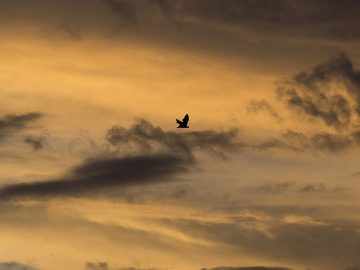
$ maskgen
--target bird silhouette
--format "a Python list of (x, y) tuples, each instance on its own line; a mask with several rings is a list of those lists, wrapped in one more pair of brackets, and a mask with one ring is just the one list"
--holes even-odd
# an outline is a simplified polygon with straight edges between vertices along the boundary
[(186, 114), (181, 122), (180, 120), (176, 119), (176, 122), (180, 125), (176, 128), (189, 128), (187, 125), (189, 121), (189, 117), (188, 114)]

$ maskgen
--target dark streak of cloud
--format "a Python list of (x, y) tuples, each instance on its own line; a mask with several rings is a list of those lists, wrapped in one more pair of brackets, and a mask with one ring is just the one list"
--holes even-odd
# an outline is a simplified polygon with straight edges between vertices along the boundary
[(360, 270), (360, 265), (352, 265), (354, 266), (349, 266), (344, 269), (345, 270)]
[(332, 134), (327, 132), (321, 132), (313, 134), (307, 137), (303, 134), (294, 132), (289, 130), (284, 136), (284, 138), (289, 139), (289, 134), (292, 134), (297, 137), (299, 143), (300, 143), (301, 147), (316, 150), (331, 152), (335, 152), (334, 153), (342, 151), (348, 148), (353, 145), (353, 140), (345, 135), (336, 134)]
[(339, 153), (359, 143), (351, 136), (334, 133), (336, 134), (325, 132), (320, 132), (308, 135), (303, 134), (303, 133), (291, 130), (289, 130), (284, 133), (278, 138), (268, 139), (263, 142), (259, 143), (256, 148), (261, 150), (276, 149), (285, 149), (297, 152), (314, 151), (326, 152), (331, 153)]
[[(26, 1), (14, 0), (12, 1), (0, 1), (0, 18), (5, 21), (12, 19), (18, 25), (26, 25), (30, 23), (44, 25), (69, 25), (86, 33), (91, 32), (105, 36), (118, 27), (119, 20), (113, 20), (112, 16), (127, 24), (140, 25), (151, 29), (155, 20), (157, 25), (165, 26), (175, 21), (177, 26), (191, 23), (192, 25), (205, 26), (210, 29), (221, 28), (226, 31), (230, 28), (234, 30), (245, 30), (254, 34), (263, 35), (269, 35), (279, 37), (328, 39), (341, 41), (348, 40), (357, 40), (360, 36), (357, 30), (360, 24), (360, 20), (357, 11), (360, 7), (359, 2), (352, 0), (343, 1), (329, 0), (310, 1), (296, 0), (261, 0), (257, 1), (245, 0), (199, 0), (195, 1), (181, 0), (141, 0), (137, 1), (125, 0), (89, 0), (59, 1), (30, 0)], [(169, 34), (164, 31), (163, 35)]]
[(120, 0), (102, 0), (103, 4), (104, 3), (116, 14), (124, 21), (128, 23), (135, 23), (137, 22), (137, 18), (136, 7), (133, 2)]
[(352, 63), (348, 56), (344, 53), (340, 53), (327, 61), (314, 67), (312, 70), (299, 73), (292, 78), (279, 85), (278, 90), (279, 96), (286, 102), (289, 107), (297, 109), (309, 117), (321, 119), (326, 125), (338, 129), (344, 129), (352, 127), (355, 123), (353, 122), (357, 115), (360, 115), (360, 72), (354, 68)]
[(43, 114), (36, 112), (31, 112), (33, 113), (19, 114), (21, 115), (10, 114), (0, 118), (0, 141), (5, 138), (8, 137), (15, 135), (19, 132), (27, 128), (29, 128), (32, 123), (40, 119), (43, 115)]
[(68, 38), (72, 40), (81, 40), (82, 38), (82, 34), (80, 30), (76, 27), (71, 25), (65, 24), (60, 24), (51, 29), (44, 29), (40, 31), (40, 34), (44, 37), (46, 37), (53, 40), (59, 38)]
[(45, 146), (47, 142), (46, 140), (46, 136), (42, 135), (40, 136), (30, 135), (26, 135), (24, 138), (24, 142), (32, 147), (34, 151), (42, 150)]
[[(107, 131), (106, 139), (116, 148), (116, 151), (107, 151), (96, 158), (86, 160), (80, 165), (68, 172), (62, 177), (41, 182), (22, 183), (7, 186), (0, 190), (0, 198), (26, 197), (73, 196), (88, 194), (92, 195), (111, 187), (123, 187), (150, 184), (156, 182), (169, 180), (178, 174), (185, 172), (196, 164), (196, 159), (194, 153), (197, 149), (214, 153), (218, 155), (226, 151), (232, 151), (237, 145), (237, 133), (233, 131), (218, 133), (214, 131), (192, 132), (181, 134), (165, 131), (140, 118), (133, 126), (128, 129), (120, 126), (116, 126)], [(127, 156), (118, 147), (130, 148), (134, 147)]]
[(96, 262), (98, 263), (91, 262), (87, 262), (85, 267), (86, 267), (87, 270), (157, 270), (157, 268), (147, 268), (129, 267), (110, 267), (108, 263), (106, 262)]
[(208, 268), (203, 268), (200, 270), (291, 270), (290, 268), (278, 267), (257, 266), (236, 267), (224, 266), (223, 266), (218, 266), (220, 267)]
[[(298, 152), (311, 151), (319, 151), (337, 153), (351, 148), (351, 147), (360, 145), (359, 117), (360, 115), (360, 71), (356, 70), (348, 56), (344, 53), (340, 53), (308, 71), (304, 71), (280, 82), (277, 87), (276, 91), (281, 101), (285, 103), (289, 109), (290, 115), (296, 112), (308, 117), (308, 120), (320, 120), (326, 125), (317, 132), (308, 134), (301, 131), (289, 130), (276, 138), (270, 138), (258, 144), (256, 148), (261, 150), (274, 149), (286, 149)], [(273, 117), (277, 117), (276, 111), (272, 111), (273, 105), (265, 100), (261, 101), (253, 101), (249, 103), (248, 110), (255, 112), (261, 110), (265, 111)]]
[[(128, 267), (122, 267), (118, 268), (110, 267), (108, 263), (106, 262), (100, 262), (96, 263), (92, 262), (87, 262), (86, 265), (86, 269), (89, 270), (155, 270), (158, 268), (148, 268)], [(202, 268), (199, 270), (291, 270), (290, 268), (278, 267), (255, 266), (238, 267), (222, 266), (221, 266), (217, 266), (219, 267), (206, 268)]]
[[(178, 220), (174, 221), (168, 220), (169, 224), (173, 225), (177, 228), (182, 229), (190, 235), (203, 238), (233, 246), (235, 248), (239, 248), (242, 254), (256, 254), (259, 256), (263, 255), (269, 258), (277, 257), (283, 261), (292, 262), (292, 264), (299, 264), (305, 269), (342, 269), (348, 265), (359, 265), (359, 259), (357, 249), (360, 239), (357, 232), (358, 228), (358, 223), (353, 224), (337, 220), (314, 220), (311, 222), (300, 219), (294, 222), (289, 222), (280, 217), (280, 222), (271, 222), (260, 219), (253, 218), (242, 220), (238, 219), (232, 223), (226, 224), (221, 223), (213, 224), (202, 224), (195, 222)], [(292, 206), (287, 209), (286, 216), (289, 215), (296, 217), (296, 209)], [(269, 214), (269, 206), (267, 205), (262, 208), (257, 206), (257, 210), (265, 214)], [(258, 230), (259, 226), (262, 228), (266, 227), (266, 235), (262, 229)]]
[(335, 186), (331, 187), (322, 183), (316, 183), (300, 184), (293, 182), (280, 182), (278, 183), (273, 183), (265, 184), (257, 186), (246, 186), (242, 188), (245, 191), (257, 192), (266, 193), (280, 194), (297, 192), (298, 193), (329, 193), (335, 193), (342, 192), (346, 190), (344, 187)]
[[(341, 2), (333, 0), (328, 1), (322, 0), (316, 2), (312, 1), (292, 0), (288, 1), (280, 0), (260, 0), (258, 1), (246, 0), (239, 1), (235, 0), (227, 0), (223, 1), (213, 0), (188, 1), (184, 0), (177, 3), (178, 13), (184, 16), (190, 17), (199, 21), (208, 22), (215, 22), (225, 24), (230, 24), (243, 27), (253, 31), (277, 34), (279, 36), (283, 35), (292, 36), (318, 37), (336, 39), (349, 39), (360, 38), (355, 28), (360, 24), (359, 19), (355, 10), (359, 7), (359, 3), (353, 0)], [(349, 31), (342, 34), (341, 29)]]
[[(274, 0), (270, 1), (266, 0), (253, 1), (249, 0), (227, 0), (223, 1), (215, 0), (203, 0), (193, 1), (181, 0), (177, 1), (167, 0), (145, 0), (141, 1), (117, 0), (105, 0), (104, 2), (112, 8), (123, 19), (134, 22), (140, 22), (147, 23), (158, 14), (159, 9), (166, 19), (175, 19), (178, 23), (190, 21), (194, 24), (223, 26), (228, 26), (234, 29), (246, 29), (249, 31), (265, 34), (271, 33), (281, 36), (309, 38), (342, 39), (358, 39), (359, 35), (356, 29), (360, 26), (360, 21), (357, 14), (354, 10), (359, 7), (359, 3), (351, 0), (340, 3), (334, 0), (330, 1), (323, 0), (314, 2), (309, 1), (293, 0), (288, 1), (280, 0)], [(143, 9), (149, 10), (144, 14)]]
[(22, 264), (15, 262), (0, 262), (0, 270), (34, 270), (38, 269), (31, 266)]
[(268, 113), (273, 117), (279, 121), (283, 120), (283, 118), (281, 117), (270, 103), (263, 99), (264, 100), (253, 100), (247, 104), (247, 111), (249, 112), (256, 113), (263, 112), (261, 111)]
[(107, 262), (100, 262), (96, 263), (92, 262), (87, 262), (85, 266), (87, 270), (109, 270), (109, 266)]

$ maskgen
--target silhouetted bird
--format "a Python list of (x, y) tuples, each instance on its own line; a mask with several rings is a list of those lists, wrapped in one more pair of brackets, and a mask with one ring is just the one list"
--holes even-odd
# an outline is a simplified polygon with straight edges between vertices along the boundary
[(188, 114), (186, 114), (181, 122), (180, 120), (176, 119), (176, 122), (180, 125), (176, 128), (189, 128), (187, 125), (189, 121), (189, 117)]

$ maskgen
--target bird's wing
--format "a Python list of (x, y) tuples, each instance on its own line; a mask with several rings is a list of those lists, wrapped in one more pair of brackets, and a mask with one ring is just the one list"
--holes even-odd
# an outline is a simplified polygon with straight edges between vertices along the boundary
[(183, 119), (183, 123), (186, 125), (189, 121), (189, 117), (187, 113)]

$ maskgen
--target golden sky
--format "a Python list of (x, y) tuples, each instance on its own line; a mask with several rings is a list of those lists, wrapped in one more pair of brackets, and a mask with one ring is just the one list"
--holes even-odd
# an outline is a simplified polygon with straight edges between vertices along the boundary
[[(0, 259), (0, 270), (337, 270), (360, 270), (360, 181), (358, 158), (360, 151), (360, 57), (359, 49), (360, 6), (358, 1), (252, 0), (52, 0), (0, 0)], [(181, 119), (186, 113), (190, 116), (189, 129), (177, 129), (176, 118)]]

